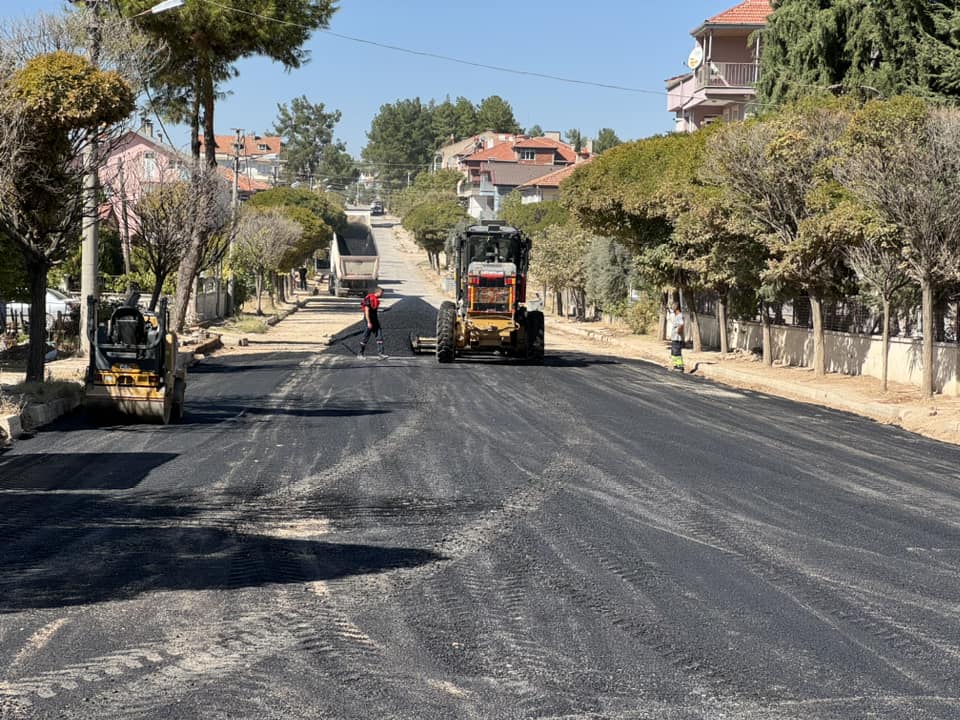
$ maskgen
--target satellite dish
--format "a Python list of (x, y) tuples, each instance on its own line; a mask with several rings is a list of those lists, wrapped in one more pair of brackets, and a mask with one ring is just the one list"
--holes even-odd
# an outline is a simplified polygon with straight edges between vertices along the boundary
[(701, 46), (697, 45), (691, 52), (688, 58), (687, 65), (691, 70), (695, 70), (699, 68), (703, 61), (704, 54)]

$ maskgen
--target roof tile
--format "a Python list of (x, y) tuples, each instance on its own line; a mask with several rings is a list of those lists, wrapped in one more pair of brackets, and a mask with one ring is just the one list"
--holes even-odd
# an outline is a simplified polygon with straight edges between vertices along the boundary
[(768, 15), (773, 11), (769, 0), (745, 0), (735, 6), (724, 11), (707, 20), (707, 24), (750, 25), (765, 25)]

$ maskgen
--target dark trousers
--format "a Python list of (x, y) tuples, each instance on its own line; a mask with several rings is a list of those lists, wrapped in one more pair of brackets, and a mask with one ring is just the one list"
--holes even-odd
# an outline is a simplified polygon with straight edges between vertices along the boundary
[(683, 342), (680, 340), (671, 340), (671, 355), (673, 362), (673, 367), (676, 369), (684, 369), (682, 355)]
[(383, 333), (379, 321), (375, 321), (365, 328), (360, 343), (361, 352), (363, 352), (371, 336), (374, 335), (379, 346), (382, 348), (383, 342)]

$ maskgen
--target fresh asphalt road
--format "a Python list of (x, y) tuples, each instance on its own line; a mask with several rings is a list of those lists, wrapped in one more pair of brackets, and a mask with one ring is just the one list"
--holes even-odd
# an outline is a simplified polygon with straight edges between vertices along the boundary
[[(211, 358), (192, 371), (187, 415), (181, 426), (92, 427), (82, 415), (68, 417), (0, 457), (0, 718), (563, 718), (748, 719), (960, 718), (960, 450), (844, 414), (723, 387), (640, 363), (572, 352), (549, 352), (544, 367), (474, 359), (443, 366), (403, 350), (406, 330), (429, 331), (434, 313), (413, 281), (396, 279), (391, 296), (400, 299), (385, 320), (394, 359), (360, 362), (350, 354), (352, 339), (324, 351)], [(388, 255), (385, 273), (407, 272), (398, 255)]]

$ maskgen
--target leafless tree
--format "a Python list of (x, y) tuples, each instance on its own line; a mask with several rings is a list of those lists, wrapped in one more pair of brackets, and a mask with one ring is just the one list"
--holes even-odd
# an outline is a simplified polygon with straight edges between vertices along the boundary
[(255, 278), (257, 298), (257, 315), (263, 314), (261, 300), (266, 277), (271, 273), (278, 271), (282, 258), (298, 241), (303, 231), (301, 225), (287, 216), (280, 208), (270, 208), (265, 210), (247, 209), (241, 213), (237, 226), (233, 262), (235, 266), (251, 273)]
[[(0, 33), (0, 230), (6, 234), (23, 255), (30, 282), (32, 317), (45, 317), (47, 271), (62, 260), (78, 242), (84, 210), (83, 181), (97, 169), (98, 155), (90, 150), (96, 144), (109, 148), (121, 135), (123, 120), (133, 107), (132, 99), (142, 71), (150, 65), (146, 43), (125, 42), (135, 36), (129, 23), (108, 29), (102, 65), (117, 73), (108, 77), (115, 90), (112, 116), (100, 115), (89, 100), (69, 106), (69, 99), (59, 98), (75, 119), (51, 143), (50, 134), (39, 131), (52, 121), (48, 114), (26, 107), (19, 90), (13, 86), (12, 78), (36, 58), (58, 51), (77, 54), (83, 43), (82, 18), (73, 12), (60, 16), (44, 15), (5, 26)], [(27, 370), (27, 380), (43, 380), (46, 330), (43, 322), (32, 322)]]
[(124, 185), (133, 190), (129, 205), (130, 223), (135, 228), (134, 239), (141, 267), (154, 277), (149, 309), (155, 308), (165, 282), (178, 268), (190, 239), (199, 224), (203, 230), (220, 231), (230, 220), (229, 195), (225, 181), (214, 172), (200, 169), (201, 177), (194, 182), (189, 177), (172, 179), (167, 173), (158, 173), (158, 180), (142, 183), (128, 177)]
[(930, 398), (933, 394), (934, 295), (938, 286), (955, 276), (960, 262), (960, 109), (930, 109), (923, 121), (914, 131), (891, 134), (883, 144), (864, 145), (848, 155), (837, 169), (838, 177), (863, 201), (896, 227), (903, 241), (900, 259), (909, 278), (920, 285), (922, 300), (922, 369), (921, 390), (924, 397)]

